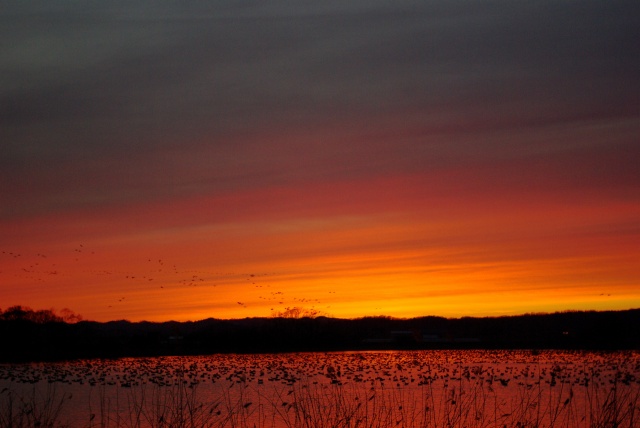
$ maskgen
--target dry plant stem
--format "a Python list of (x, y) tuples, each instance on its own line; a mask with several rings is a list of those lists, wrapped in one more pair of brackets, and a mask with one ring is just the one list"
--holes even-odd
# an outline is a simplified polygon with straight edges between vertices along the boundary
[(14, 427), (18, 428), (29, 427), (42, 427), (51, 428), (64, 426), (59, 422), (59, 415), (66, 401), (71, 398), (64, 393), (58, 392), (55, 385), (49, 384), (44, 392), (38, 392), (34, 386), (29, 394), (19, 395), (8, 389), (3, 390), (0, 394), (1, 403), (0, 404), (0, 427)]
[[(264, 392), (259, 386), (237, 382), (206, 398), (201, 395), (197, 384), (191, 384), (181, 379), (172, 386), (144, 385), (128, 388), (115, 388), (115, 403), (107, 396), (104, 386), (99, 391), (99, 416), (90, 405), (85, 427), (116, 428), (170, 427), (181, 428), (309, 428), (322, 427), (345, 428), (390, 428), (457, 427), (480, 428), (496, 427), (613, 428), (630, 428), (637, 426), (640, 409), (640, 388), (637, 383), (630, 383), (619, 371), (611, 380), (597, 382), (595, 372), (585, 373), (592, 381), (578, 385), (567, 380), (567, 367), (554, 367), (551, 383), (543, 383), (539, 365), (518, 384), (505, 385), (494, 381), (494, 374), (480, 366), (466, 369), (459, 365), (455, 375), (446, 380), (423, 377), (419, 387), (407, 387), (400, 382), (390, 385), (380, 381), (373, 381), (366, 387), (355, 382), (323, 383), (301, 380)], [(35, 387), (22, 395), (7, 389), (0, 392), (0, 428), (64, 427), (64, 421), (60, 420), (61, 411), (71, 398), (53, 385), (40, 392)]]

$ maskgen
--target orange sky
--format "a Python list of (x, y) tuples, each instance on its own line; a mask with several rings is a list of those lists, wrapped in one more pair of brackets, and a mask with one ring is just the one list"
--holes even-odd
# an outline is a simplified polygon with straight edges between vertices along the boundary
[(396, 2), (291, 4), (219, 8), (207, 3), (154, 6), (135, 0), (116, 13), (107, 4), (11, 5), (0, 17), (0, 34), (7, 48), (0, 51), (0, 287), (0, 309), (19, 304), (36, 309), (69, 308), (90, 320), (186, 320), (272, 316), (288, 307), (301, 307), (334, 317), (441, 315), (451, 317), (500, 315), (569, 310), (614, 310), (640, 307), (640, 90), (637, 17), (639, 5), (624, 1), (496, 4), (480, 1), (471, 6), (443, 0), (401, 5)]
[[(377, 315), (408, 317), (432, 314), (452, 317), (498, 315), (578, 309), (624, 309), (640, 306), (638, 224), (640, 202), (615, 197), (573, 201), (561, 191), (523, 197), (508, 184), (496, 186), (479, 198), (474, 192), (442, 194), (442, 186), (435, 192), (426, 183), (444, 180), (454, 189), (467, 183), (466, 173), (447, 173), (445, 178), (436, 173), (293, 187), (278, 187), (215, 197), (204, 196), (162, 203), (148, 203), (106, 211), (96, 210), (15, 221), (2, 231), (15, 243), (1, 254), (0, 269), (4, 286), (2, 301), (11, 304), (27, 304), (35, 308), (71, 308), (88, 318), (103, 321), (117, 319), (158, 321), (267, 316), (294, 305), (338, 317)], [(216, 218), (218, 205), (237, 214)], [(268, 204), (266, 211), (256, 205)]]

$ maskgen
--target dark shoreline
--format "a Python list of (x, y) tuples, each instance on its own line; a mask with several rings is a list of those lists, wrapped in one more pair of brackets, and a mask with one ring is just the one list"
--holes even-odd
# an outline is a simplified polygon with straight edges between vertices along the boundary
[(575, 311), (546, 314), (529, 314), (520, 316), (452, 319), (431, 316), (408, 319), (396, 319), (385, 317), (367, 317), (358, 319), (314, 318), (289, 319), (283, 318), (251, 318), (232, 320), (207, 319), (195, 322), (167, 322), (161, 323), (117, 321), (103, 323), (84, 321), (72, 324), (61, 322), (38, 323), (25, 320), (0, 320), (0, 362), (28, 362), (98, 358), (143, 357), (170, 355), (194, 355), (218, 353), (254, 353), (356, 351), (360, 350), (427, 349), (509, 349), (640, 350), (640, 308), (622, 311)]

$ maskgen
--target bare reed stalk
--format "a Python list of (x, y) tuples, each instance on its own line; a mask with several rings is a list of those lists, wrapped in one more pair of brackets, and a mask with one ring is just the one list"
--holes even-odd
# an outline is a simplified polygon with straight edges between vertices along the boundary
[(105, 386), (100, 386), (98, 397), (99, 403), (99, 419), (97, 413), (93, 411), (92, 405), (92, 401), (91, 392), (93, 389), (92, 387), (89, 391), (89, 421), (87, 426), (90, 428), (98, 427), (103, 428), (108, 428), (109, 426), (111, 410), (110, 401), (107, 397), (105, 390)]
[(256, 428), (265, 426), (267, 417), (264, 413), (261, 395), (256, 391), (253, 397), (249, 392), (255, 391), (247, 384), (243, 383), (234, 384), (232, 383), (228, 389), (222, 391), (221, 395), (209, 409), (209, 413), (213, 412), (219, 417), (214, 425), (208, 426), (237, 428), (256, 427)]
[(590, 388), (588, 396), (589, 406), (587, 410), (591, 427), (598, 428), (612, 428), (625, 427), (634, 428), (638, 423), (638, 413), (640, 410), (640, 390), (636, 389), (622, 388), (616, 379), (604, 397), (600, 394), (603, 392), (600, 388)]
[(196, 428), (213, 426), (214, 410), (214, 403), (203, 402), (198, 395), (197, 385), (188, 385), (184, 382), (179, 382), (171, 387), (152, 386), (149, 398), (145, 400), (143, 395), (138, 402), (141, 408), (135, 412), (143, 416), (143, 426), (155, 428), (173, 427), (178, 428)]
[[(459, 428), (519, 427), (536, 428), (632, 428), (640, 425), (640, 388), (636, 380), (617, 373), (610, 383), (602, 383), (593, 372), (586, 383), (569, 385), (563, 369), (556, 367), (550, 383), (544, 384), (539, 371), (519, 384), (502, 385), (480, 367), (467, 372), (458, 370), (455, 378), (442, 385), (441, 380), (424, 377), (417, 387), (394, 383), (390, 388), (381, 381), (374, 381), (368, 386), (362, 383), (313, 383), (310, 379), (262, 392), (262, 387), (243, 383), (233, 383), (217, 392), (215, 396), (206, 398), (199, 393), (198, 385), (181, 381), (172, 386), (142, 385), (129, 388), (116, 387), (114, 401), (107, 397), (105, 389), (100, 390), (99, 416), (90, 405), (88, 423), (78, 428), (304, 428)], [(41, 391), (35, 388), (21, 395), (6, 388), (0, 392), (0, 428), (62, 428), (61, 411), (71, 398), (53, 385)]]
[(59, 419), (60, 413), (66, 401), (72, 398), (64, 393), (59, 392), (54, 384), (48, 384), (45, 392), (39, 393), (34, 385), (30, 393), (25, 395), (20, 395), (6, 388), (0, 394), (0, 428), (30, 428), (34, 427), (49, 428), (65, 427), (65, 426)]

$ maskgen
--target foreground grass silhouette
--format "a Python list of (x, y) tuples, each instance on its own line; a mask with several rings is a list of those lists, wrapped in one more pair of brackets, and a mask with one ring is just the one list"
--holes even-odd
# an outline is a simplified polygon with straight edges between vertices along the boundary
[(63, 408), (68, 404), (70, 397), (53, 383), (40, 393), (35, 388), (30, 392), (21, 395), (7, 388), (0, 393), (0, 428), (66, 427), (135, 428), (150, 427), (209, 428), (317, 428), (321, 427), (344, 428), (377, 428), (466, 427), (470, 428), (499, 427), (543, 427), (566, 428), (580, 427), (607, 428), (640, 426), (640, 390), (637, 383), (631, 385), (617, 381), (607, 385), (592, 383), (582, 386), (553, 385), (517, 386), (508, 397), (501, 396), (499, 383), (492, 385), (481, 379), (465, 382), (461, 379), (445, 387), (437, 387), (425, 378), (418, 388), (386, 387), (378, 383), (368, 389), (340, 383), (322, 384), (303, 381), (283, 387), (268, 396), (248, 385), (232, 385), (213, 398), (200, 395), (197, 385), (183, 383), (172, 386), (144, 385), (123, 389), (123, 397), (116, 402), (99, 393), (99, 403), (89, 410), (84, 421), (71, 423), (61, 418)]

